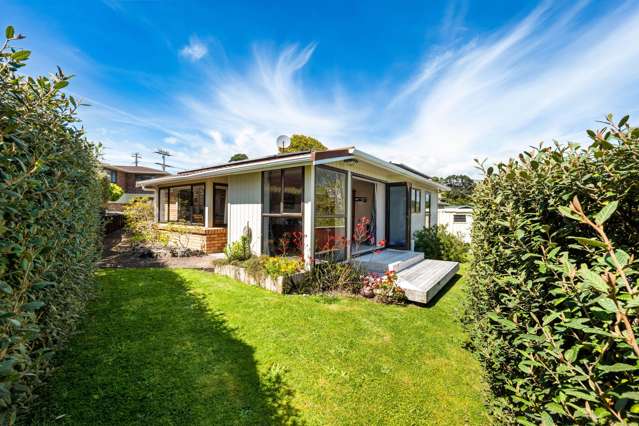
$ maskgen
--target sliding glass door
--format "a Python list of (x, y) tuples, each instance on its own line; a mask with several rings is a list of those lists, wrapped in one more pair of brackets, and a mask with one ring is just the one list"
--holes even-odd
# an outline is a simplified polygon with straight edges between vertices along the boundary
[(408, 250), (410, 247), (410, 204), (409, 189), (406, 183), (392, 183), (387, 185), (387, 247)]

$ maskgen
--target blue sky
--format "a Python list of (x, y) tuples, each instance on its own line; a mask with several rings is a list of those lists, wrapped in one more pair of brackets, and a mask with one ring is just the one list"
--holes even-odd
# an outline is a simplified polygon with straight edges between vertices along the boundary
[(639, 110), (639, 2), (491, 2), (487, 1), (415, 2), (241, 2), (65, 1), (63, 7), (57, 2), (42, 1), (24, 2), (0, 0), (0, 22), (27, 36), (19, 45), (33, 51), (27, 73), (52, 73), (57, 65), (75, 76), (68, 90), (92, 106), (82, 108), (80, 115), (90, 140), (103, 143), (105, 161), (130, 164), (132, 152), (141, 152), (144, 166), (159, 160), (153, 151), (162, 147), (175, 154), (171, 159), (177, 170), (224, 162), (237, 151), (255, 156), (274, 153), (276, 135), (302, 133), (316, 137), (330, 147), (355, 145), (381, 157), (406, 163), (431, 174), (474, 173), (473, 158), (501, 161), (540, 141), (586, 141), (585, 132), (607, 113), (636, 115)]

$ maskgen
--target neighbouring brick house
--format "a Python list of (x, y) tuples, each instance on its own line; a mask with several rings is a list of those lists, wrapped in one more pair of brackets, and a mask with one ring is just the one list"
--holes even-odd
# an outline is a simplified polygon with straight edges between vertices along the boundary
[(141, 166), (115, 165), (102, 163), (103, 168), (111, 182), (116, 184), (124, 190), (124, 195), (116, 201), (108, 204), (109, 209), (119, 211), (122, 209), (122, 205), (128, 202), (134, 197), (143, 196), (153, 197), (153, 191), (149, 191), (137, 186), (136, 183), (141, 181), (170, 175), (170, 173), (157, 169)]

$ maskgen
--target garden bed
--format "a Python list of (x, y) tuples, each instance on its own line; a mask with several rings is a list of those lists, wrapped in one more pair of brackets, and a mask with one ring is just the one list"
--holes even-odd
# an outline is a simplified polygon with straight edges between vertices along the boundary
[(213, 270), (217, 274), (226, 276), (247, 284), (257, 286), (281, 294), (287, 293), (287, 289), (291, 288), (291, 284), (297, 284), (306, 277), (306, 272), (298, 272), (291, 275), (272, 277), (264, 273), (252, 273), (245, 267), (229, 264), (214, 263)]

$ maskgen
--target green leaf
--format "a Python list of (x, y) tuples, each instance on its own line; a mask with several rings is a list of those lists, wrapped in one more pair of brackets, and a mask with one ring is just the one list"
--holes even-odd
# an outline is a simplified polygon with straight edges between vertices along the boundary
[(544, 406), (550, 411), (560, 415), (566, 415), (566, 413), (563, 407), (559, 404), (554, 402), (549, 403)]
[(609, 313), (613, 313), (617, 312), (617, 308), (614, 302), (610, 299), (606, 297), (601, 297), (597, 299), (597, 303), (604, 309)]
[(598, 365), (598, 369), (599, 369), (607, 373), (614, 372), (632, 371), (635, 370), (639, 369), (639, 367), (635, 365), (634, 366), (629, 364), (621, 363), (614, 363), (616, 364), (608, 365)]
[(607, 284), (600, 275), (590, 270), (585, 267), (579, 270), (579, 274), (583, 280), (585, 284), (590, 287), (594, 288), (603, 293), (608, 293), (609, 289)]
[(22, 61), (28, 59), (32, 51), (26, 50), (15, 51), (11, 56), (11, 59), (15, 61)]
[(54, 84), (54, 88), (57, 89), (61, 89), (67, 86), (68, 86), (69, 82), (66, 80), (63, 80), (59, 81)]
[(498, 323), (507, 328), (512, 330), (517, 329), (517, 325), (513, 322), (507, 319), (500, 316), (497, 313), (493, 312), (489, 312), (487, 316), (492, 320)]
[(564, 356), (570, 363), (573, 363), (577, 358), (580, 348), (581, 350), (581, 345), (576, 345), (572, 347), (565, 351)]
[(55, 282), (47, 281), (44, 281), (37, 283), (32, 286), (33, 289), (38, 290), (48, 287), (55, 286), (56, 283)]
[(555, 423), (550, 415), (546, 412), (542, 412), (541, 415), (542, 425), (547, 426), (551, 426), (555, 425)]
[(606, 244), (599, 240), (591, 238), (577, 237), (570, 237), (578, 242), (582, 245), (587, 246), (602, 248), (607, 248)]
[(6, 27), (5, 33), (6, 39), (11, 39), (14, 37), (15, 33), (14, 27), (9, 25), (9, 26)]
[(621, 128), (622, 127), (627, 123), (629, 119), (629, 115), (626, 115), (619, 121), (618, 126), (619, 127)]
[(596, 223), (601, 225), (607, 221), (612, 215), (616, 210), (618, 206), (618, 201), (614, 201), (605, 205), (594, 217)]
[(22, 310), (25, 311), (33, 311), (37, 310), (41, 308), (45, 305), (45, 303), (41, 301), (33, 301), (22, 305)]
[(575, 220), (580, 221), (582, 220), (581, 217), (574, 212), (568, 207), (564, 206), (559, 206), (558, 209), (561, 215)]
[(13, 288), (4, 281), (0, 281), (0, 291), (4, 292), (6, 294), (11, 294), (13, 293), (12, 289)]
[(619, 397), (627, 399), (639, 400), (639, 392), (634, 392), (630, 391), (632, 392), (626, 392), (620, 395), (622, 396)]
[(599, 400), (593, 395), (591, 395), (582, 391), (570, 389), (565, 389), (564, 392), (569, 395), (574, 396), (581, 399), (587, 400), (593, 402), (599, 402)]
[(519, 240), (521, 240), (524, 236), (525, 234), (523, 230), (521, 229), (517, 229), (514, 233), (515, 238)]

